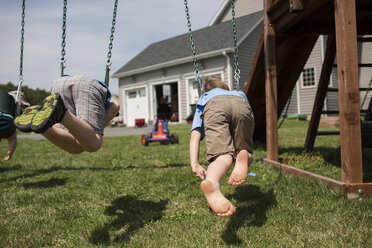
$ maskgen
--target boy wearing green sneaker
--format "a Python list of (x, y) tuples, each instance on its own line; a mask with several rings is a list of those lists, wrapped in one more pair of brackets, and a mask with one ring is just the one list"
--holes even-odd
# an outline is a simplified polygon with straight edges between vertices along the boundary
[(104, 127), (119, 111), (119, 105), (110, 101), (111, 96), (110, 92), (104, 83), (90, 78), (84, 75), (77, 75), (73, 76), (64, 76), (53, 81), (52, 88), (52, 95), (45, 98), (41, 105), (33, 106), (26, 109), (22, 115), (16, 118), (14, 122), (17, 128), (24, 132), (32, 132), (40, 133), (51, 142), (60, 148), (72, 154), (78, 154), (85, 151), (90, 152), (94, 152), (100, 149), (102, 145)]

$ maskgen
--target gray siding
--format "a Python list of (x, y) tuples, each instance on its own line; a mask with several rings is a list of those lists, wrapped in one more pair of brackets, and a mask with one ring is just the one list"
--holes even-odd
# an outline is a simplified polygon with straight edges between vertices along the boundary
[[(237, 18), (241, 16), (247, 15), (258, 11), (263, 10), (263, 1), (261, 0), (239, 0), (235, 1), (235, 17)], [(232, 19), (231, 10), (230, 8), (226, 8), (226, 9), (219, 18), (216, 23), (221, 22), (227, 21)]]
[[(249, 74), (253, 61), (254, 55), (256, 51), (262, 31), (262, 26), (258, 25), (252, 32), (249, 36), (249, 38), (243, 41), (240, 45), (238, 49), (239, 65), (241, 73), (240, 86), (240, 90), (244, 90), (244, 83), (247, 82)], [(237, 88), (236, 84), (234, 88)]]

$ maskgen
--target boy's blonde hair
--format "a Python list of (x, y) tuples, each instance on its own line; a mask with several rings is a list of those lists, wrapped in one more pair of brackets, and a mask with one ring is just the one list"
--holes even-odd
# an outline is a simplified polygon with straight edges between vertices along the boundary
[(216, 88), (220, 88), (225, 90), (229, 90), (229, 87), (223, 82), (222, 82), (220, 78), (213, 76), (208, 76), (204, 81), (204, 86), (202, 92), (202, 94)]

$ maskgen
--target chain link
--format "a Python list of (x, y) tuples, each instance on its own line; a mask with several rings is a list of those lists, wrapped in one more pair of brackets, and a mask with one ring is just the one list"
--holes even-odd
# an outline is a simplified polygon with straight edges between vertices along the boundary
[[(24, 36), (25, 18), (25, 0), (23, 0), (22, 5), (22, 12), (21, 31), (21, 36), (20, 55), (20, 66), (19, 79), (17, 91), (16, 102), (17, 104), (20, 100), (20, 93), (23, 81), (23, 60), (24, 42)], [(17, 112), (18, 114), (18, 109)]]
[(108, 88), (109, 84), (109, 73), (111, 69), (112, 62), (111, 61), (112, 52), (114, 36), (116, 20), (117, 12), (118, 0), (115, 0), (113, 15), (112, 24), (111, 30), (110, 41), (108, 48), (109, 48), (107, 56), (106, 68), (105, 79), (105, 83), (107, 86)]
[(195, 81), (197, 81), (199, 85), (199, 90), (198, 88), (199, 93), (199, 97), (201, 94), (202, 86), (202, 82), (200, 77), (198, 61), (197, 62), (196, 50), (194, 42), (192, 29), (191, 26), (190, 16), (189, 11), (188, 4), (187, 0), (184, 0), (186, 15), (187, 20), (187, 24), (189, 32), (191, 47), (193, 57), (194, 65), (195, 72), (194, 73)]
[(231, 5), (232, 21), (232, 25), (234, 44), (234, 69), (235, 67), (234, 74), (234, 80), (235, 78), (237, 85), (239, 91), (240, 89), (240, 74), (238, 56), (237, 35), (236, 27), (235, 8), (235, 0), (231, 0)]
[(67, 4), (67, 0), (64, 0), (63, 13), (63, 17), (62, 34), (62, 39), (61, 48), (62, 48), (61, 52), (60, 67), (61, 71), (61, 75), (62, 77), (64, 73), (64, 69), (66, 68), (66, 61), (65, 57), (66, 51), (65, 52), (66, 40), (66, 22)]
[(110, 42), (108, 47), (109, 49), (107, 56), (107, 63), (106, 63), (110, 70), (111, 68), (111, 64), (112, 64), (111, 60), (113, 44), (115, 28), (117, 12), (118, 0), (115, 0), (115, 2), (113, 14), (112, 25), (111, 29)]

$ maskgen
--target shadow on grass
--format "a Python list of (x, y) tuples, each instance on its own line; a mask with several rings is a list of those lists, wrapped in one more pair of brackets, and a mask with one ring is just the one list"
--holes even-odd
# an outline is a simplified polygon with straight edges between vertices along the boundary
[(22, 186), (25, 188), (49, 188), (54, 187), (61, 186), (66, 184), (67, 178), (61, 178), (63, 179), (57, 178), (52, 178), (50, 179), (45, 181), (41, 181), (32, 183), (24, 183)]
[(225, 229), (222, 234), (222, 238), (225, 243), (229, 245), (237, 244), (241, 244), (242, 240), (238, 237), (237, 233), (239, 229), (243, 224), (250, 226), (256, 226), (260, 227), (265, 223), (267, 219), (266, 215), (266, 211), (272, 207), (278, 205), (272, 188), (267, 192), (262, 192), (258, 186), (254, 185), (245, 185), (243, 186), (238, 186), (236, 189), (234, 194), (228, 196), (228, 198), (232, 197), (237, 200), (237, 210), (235, 214), (231, 216), (229, 221)]
[(110, 216), (114, 216), (117, 218), (111, 222), (106, 224), (102, 227), (95, 229), (91, 234), (90, 242), (95, 245), (111, 245), (114, 243), (127, 243), (131, 238), (139, 229), (144, 227), (147, 224), (157, 221), (163, 216), (163, 209), (164, 211), (169, 200), (162, 200), (158, 202), (139, 200), (134, 196), (128, 194), (127, 196), (123, 196), (116, 199), (105, 209), (104, 214)]
[[(139, 169), (139, 168), (143, 170), (148, 169), (158, 169), (173, 168), (177, 168), (189, 166), (188, 164), (184, 163), (171, 163), (163, 166), (148, 166), (144, 167), (134, 166), (127, 166), (123, 167), (123, 166), (118, 167), (118, 166), (110, 168), (108, 166), (107, 168), (103, 167), (82, 167), (60, 166), (55, 166), (48, 168), (35, 170), (35, 172), (33, 173), (25, 174), (9, 178), (5, 178), (0, 180), (0, 183), (8, 182), (17, 180), (18, 179), (31, 178), (39, 175), (51, 173), (59, 171), (115, 171), (128, 170), (135, 169)], [(4, 170), (3, 172), (20, 169), (21, 167), (20, 165), (13, 167), (8, 168), (10, 169), (3, 168)]]
[(0, 167), (0, 173), (10, 171), (20, 170), (18, 169), (22, 168), (20, 164), (19, 166), (17, 163), (17, 165), (9, 167)]

